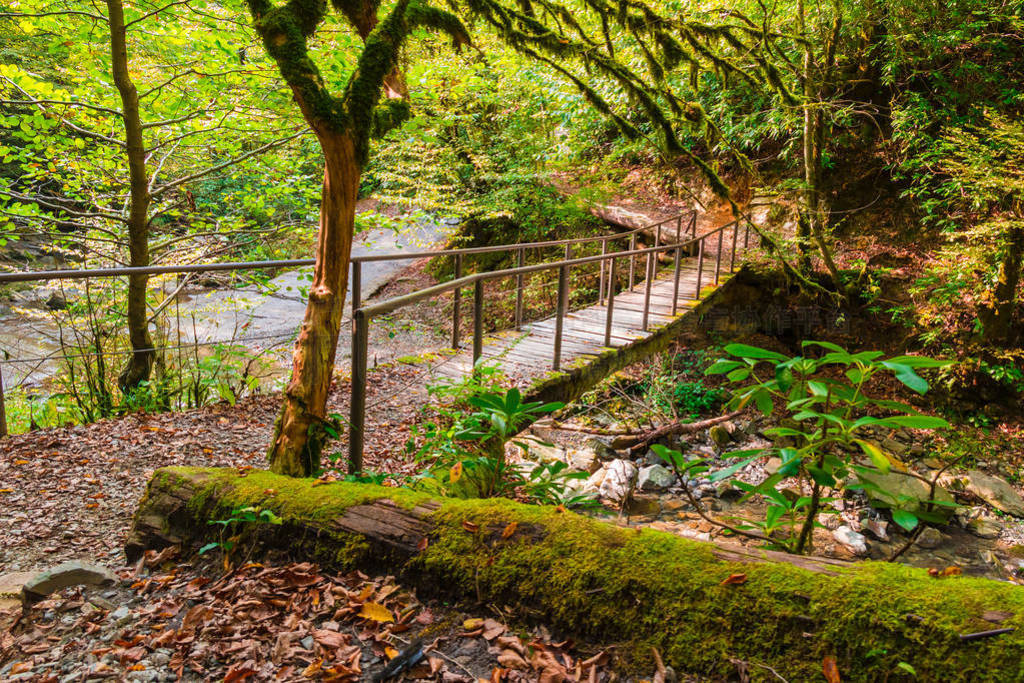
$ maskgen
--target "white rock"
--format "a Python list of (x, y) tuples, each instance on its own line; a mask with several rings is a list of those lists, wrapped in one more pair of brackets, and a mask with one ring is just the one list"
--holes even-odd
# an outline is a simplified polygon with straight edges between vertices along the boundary
[(673, 472), (663, 466), (655, 464), (640, 469), (638, 476), (638, 488), (645, 491), (666, 489), (675, 483), (676, 478)]
[(117, 581), (117, 577), (108, 568), (98, 565), (80, 561), (69, 561), (48, 570), (27, 581), (22, 588), (25, 599), (29, 602), (35, 602), (58, 590), (75, 585), (85, 585), (98, 586), (112, 584)]
[(631, 461), (619, 459), (608, 464), (605, 469), (606, 474), (599, 488), (599, 496), (614, 502), (622, 501), (634, 487), (638, 474), (638, 469)]
[(583, 471), (592, 474), (601, 469), (601, 462), (593, 450), (585, 449), (569, 448), (565, 454), (565, 462), (569, 465), (572, 470)]
[(888, 523), (886, 521), (869, 518), (864, 524), (864, 528), (877, 538), (880, 540), (885, 541), (889, 540), (887, 532), (887, 527)]
[(607, 474), (607, 470), (602, 467), (592, 474), (586, 481), (581, 490), (585, 493), (590, 493), (597, 494)]
[(868, 551), (866, 539), (863, 535), (855, 531), (850, 527), (846, 525), (842, 525), (832, 532), (834, 538), (840, 543), (857, 555), (864, 555)]

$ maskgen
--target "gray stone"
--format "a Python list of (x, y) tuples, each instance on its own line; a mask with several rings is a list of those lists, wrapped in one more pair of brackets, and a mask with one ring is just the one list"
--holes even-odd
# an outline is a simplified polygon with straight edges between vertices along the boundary
[(125, 606), (120, 606), (108, 616), (111, 621), (119, 625), (124, 622), (128, 621), (131, 617), (131, 612), (129, 608)]
[(832, 531), (833, 536), (837, 541), (857, 555), (865, 555), (868, 551), (867, 543), (864, 536), (845, 524)]
[(842, 525), (842, 520), (838, 514), (819, 513), (817, 517), (818, 523), (830, 530), (835, 530)]
[(307, 650), (312, 650), (314, 644), (314, 640), (313, 636), (306, 636), (299, 641), (302, 647)]
[[(912, 512), (919, 510), (929, 499), (929, 486), (919, 479), (893, 472), (886, 474), (879, 472), (860, 472), (857, 476), (862, 484), (873, 484), (873, 486), (865, 486), (864, 491), (871, 503), (879, 507), (903, 509)], [(950, 503), (954, 502), (952, 495), (942, 487), (936, 486), (935, 497), (937, 501)], [(951, 513), (951, 509), (945, 506), (937, 506), (935, 512), (947, 518)]]
[(100, 609), (111, 610), (116, 609), (110, 600), (98, 595), (94, 595), (89, 598), (89, 603)]
[(638, 474), (638, 469), (631, 461), (621, 459), (610, 462), (605, 468), (605, 475), (599, 487), (599, 496), (614, 502), (622, 501), (634, 487)]
[(166, 665), (170, 661), (171, 655), (168, 651), (157, 650), (149, 657), (153, 665), (158, 667)]
[(103, 566), (77, 561), (69, 561), (41, 573), (25, 583), (22, 589), (24, 599), (30, 603), (39, 601), (54, 592), (70, 586), (83, 585), (99, 586), (115, 583), (118, 579), (110, 570)]
[(526, 458), (545, 464), (557, 461), (564, 461), (564, 450), (558, 446), (540, 441), (535, 438), (524, 438), (521, 442), (527, 446)]
[(977, 517), (968, 521), (967, 526), (968, 531), (977, 536), (984, 539), (993, 539), (997, 538), (1002, 534), (1003, 526), (997, 519), (990, 517)]
[(731, 443), (732, 438), (728, 430), (722, 425), (714, 425), (709, 429), (708, 434), (712, 442), (720, 449), (724, 449)]
[(939, 530), (933, 527), (926, 527), (921, 532), (916, 541), (916, 545), (925, 549), (934, 549), (940, 546), (946, 539)]
[(601, 438), (595, 436), (589, 438), (583, 443), (582, 448), (592, 451), (599, 460), (606, 461), (618, 459), (619, 455), (609, 442)]
[(971, 470), (967, 472), (966, 489), (983, 500), (992, 507), (1017, 517), (1024, 517), (1024, 500), (1018, 492), (1007, 482), (997, 477), (992, 476), (978, 470)]
[(668, 469), (660, 465), (650, 465), (639, 470), (638, 477), (638, 488), (645, 491), (666, 489), (674, 484), (676, 480), (675, 474)]

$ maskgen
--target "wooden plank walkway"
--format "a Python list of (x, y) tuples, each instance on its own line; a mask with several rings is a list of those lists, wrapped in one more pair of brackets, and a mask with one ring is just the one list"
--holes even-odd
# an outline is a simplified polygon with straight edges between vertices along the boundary
[[(664, 266), (652, 282), (647, 330), (642, 329), (646, 284), (642, 267), (638, 268), (637, 275), (640, 281), (631, 289), (624, 289), (614, 297), (610, 347), (604, 345), (608, 307), (597, 304), (568, 313), (563, 323), (561, 365), (562, 369), (597, 358), (607, 348), (619, 348), (657, 333), (659, 328), (693, 309), (701, 301), (695, 297), (697, 282), (697, 257), (684, 257), (680, 270), (679, 293), (676, 316), (672, 315), (674, 276), (673, 266)], [(521, 331), (509, 330), (487, 335), (484, 339), (481, 362), (498, 366), (521, 388), (552, 371), (557, 317), (553, 317), (523, 325)], [(468, 376), (473, 368), (471, 338), (466, 338), (459, 352), (435, 363), (430, 370), (431, 377), (457, 380)], [(701, 282), (703, 299), (715, 290), (714, 281), (715, 260), (705, 259)], [(731, 275), (723, 268), (720, 278), (719, 287)]]

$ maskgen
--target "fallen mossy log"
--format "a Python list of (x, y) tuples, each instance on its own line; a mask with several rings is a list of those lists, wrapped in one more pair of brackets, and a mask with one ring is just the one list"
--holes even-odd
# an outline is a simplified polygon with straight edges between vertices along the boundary
[(626, 529), (554, 508), (523, 505), (504, 500), (437, 500), (413, 491), (347, 483), (323, 483), (277, 476), (263, 471), (172, 468), (157, 470), (140, 505), (126, 549), (130, 561), (147, 549), (209, 541), (217, 532), (207, 521), (229, 518), (237, 507), (253, 505), (272, 510), (284, 520), (281, 525), (251, 525), (239, 543), (258, 552), (277, 551), (335, 568), (390, 572), (427, 594), (505, 605), (521, 615), (599, 642), (624, 644), (624, 650), (644, 657), (656, 646), (667, 663), (683, 671), (722, 675), (736, 672), (736, 659), (747, 663), (755, 680), (770, 667), (789, 680), (821, 680), (824, 658), (835, 657), (844, 680), (899, 679), (911, 665), (920, 680), (963, 681), (1008, 681), (1024, 679), (1024, 631), (1016, 630), (982, 638), (962, 637), (996, 629), (1019, 629), (1024, 618), (1024, 592), (1013, 584), (956, 576), (935, 579), (922, 570), (882, 563), (850, 564), (698, 542), (653, 530)]

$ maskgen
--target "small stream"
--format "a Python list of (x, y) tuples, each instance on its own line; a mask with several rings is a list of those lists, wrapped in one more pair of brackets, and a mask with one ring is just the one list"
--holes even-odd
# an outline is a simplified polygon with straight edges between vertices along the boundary
[[(179, 294), (164, 316), (171, 328), (156, 334), (171, 345), (176, 338), (180, 345), (200, 344), (200, 355), (207, 353), (212, 343), (222, 341), (244, 346), (251, 354), (266, 354), (265, 382), (285, 375), (289, 368), (292, 342), (302, 320), (306, 305), (306, 291), (313, 271), (311, 267), (284, 271), (266, 283), (235, 288), (190, 288)], [(56, 283), (40, 283), (39, 287), (18, 292), (11, 304), (0, 302), (0, 369), (5, 387), (37, 386), (54, 376), (58, 369), (61, 331), (46, 303), (55, 290)], [(368, 230), (357, 235), (352, 255), (388, 254), (432, 249), (446, 243), (454, 229), (453, 225), (422, 218), (418, 223), (399, 232), (386, 228)], [(361, 297), (365, 301), (410, 264), (409, 260), (366, 262), (362, 268)], [(65, 297), (81, 296), (81, 285), (69, 281), (63, 291)], [(349, 336), (342, 333), (339, 345), (339, 358), (348, 357)], [(350, 283), (345, 302), (351, 302)], [(173, 290), (173, 282), (168, 281), (167, 288)]]

